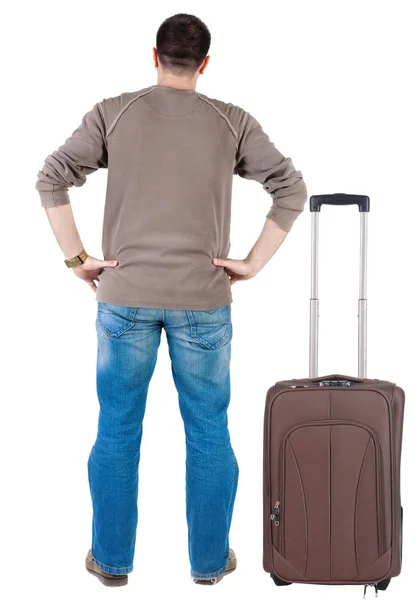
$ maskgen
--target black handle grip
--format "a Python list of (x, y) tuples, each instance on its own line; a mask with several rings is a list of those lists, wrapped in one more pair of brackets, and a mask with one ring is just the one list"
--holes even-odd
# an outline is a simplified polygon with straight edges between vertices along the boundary
[(310, 197), (310, 212), (320, 212), (321, 206), (324, 204), (334, 205), (338, 206), (351, 205), (355, 204), (359, 206), (359, 212), (369, 212), (370, 208), (370, 201), (369, 196), (339, 193), (334, 194), (316, 195)]

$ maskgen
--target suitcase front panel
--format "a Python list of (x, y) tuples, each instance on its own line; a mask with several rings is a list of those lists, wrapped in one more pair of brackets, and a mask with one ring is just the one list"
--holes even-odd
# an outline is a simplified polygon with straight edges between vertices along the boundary
[(383, 553), (383, 542), (382, 527), (383, 519), (381, 457), (375, 432), (358, 424), (344, 421), (322, 421), (303, 424), (292, 429), (285, 438), (281, 451), (279, 479), (280, 523), (276, 530), (274, 546), (289, 563), (307, 579), (317, 581), (337, 581), (354, 579)]

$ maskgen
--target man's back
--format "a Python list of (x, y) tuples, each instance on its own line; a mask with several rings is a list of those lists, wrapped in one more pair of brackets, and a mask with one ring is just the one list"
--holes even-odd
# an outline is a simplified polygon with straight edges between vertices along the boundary
[(103, 258), (119, 260), (118, 268), (101, 271), (96, 300), (121, 305), (178, 309), (213, 309), (231, 303), (231, 288), (227, 272), (211, 263), (213, 258), (227, 258), (230, 245), (229, 239), (232, 183), (232, 174), (259, 181), (272, 196), (272, 205), (268, 216), (288, 232), (306, 201), (306, 189), (300, 172), (275, 147), (256, 120), (240, 107), (210, 98), (191, 89), (154, 85), (135, 92), (125, 93), (98, 103), (85, 116), (81, 125), (61, 147), (50, 155), (38, 177), (37, 186), (44, 206), (54, 206), (68, 202), (67, 189), (69, 185), (81, 186), (89, 173), (98, 168), (108, 168), (108, 180), (103, 229)]

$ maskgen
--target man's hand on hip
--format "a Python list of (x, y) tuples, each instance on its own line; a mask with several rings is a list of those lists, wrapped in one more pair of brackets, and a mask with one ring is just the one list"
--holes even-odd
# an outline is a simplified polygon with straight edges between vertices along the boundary
[(263, 229), (257, 241), (251, 250), (246, 259), (242, 260), (213, 258), (213, 264), (217, 266), (224, 267), (230, 278), (231, 285), (237, 281), (250, 279), (256, 275), (266, 264), (272, 257), (284, 241), (288, 232), (279, 227), (273, 220), (266, 218)]
[(221, 259), (215, 258), (212, 263), (217, 266), (224, 267), (226, 271), (229, 276), (231, 285), (233, 285), (236, 281), (247, 280), (253, 277), (257, 274), (257, 270), (253, 269), (252, 265), (246, 259), (242, 260), (230, 259)]
[(83, 264), (72, 268), (76, 276), (83, 280), (96, 292), (97, 286), (95, 281), (99, 281), (99, 276), (104, 268), (114, 268), (118, 265), (118, 261), (106, 261), (94, 258), (95, 257), (88, 256)]
[[(81, 248), (84, 248), (75, 224), (71, 203), (69, 202), (64, 204), (52, 207), (48, 207), (45, 209), (51, 226), (58, 243), (67, 259), (74, 257), (79, 253)], [(83, 280), (96, 292), (97, 287), (94, 281), (99, 281), (98, 277), (104, 268), (115, 268), (118, 264), (118, 260), (107, 261), (88, 256), (82, 264), (72, 268), (76, 276)]]

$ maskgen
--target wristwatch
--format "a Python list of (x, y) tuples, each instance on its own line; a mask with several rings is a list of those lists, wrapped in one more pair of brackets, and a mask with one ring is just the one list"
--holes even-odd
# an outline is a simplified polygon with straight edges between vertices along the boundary
[(65, 259), (64, 261), (68, 268), (73, 268), (84, 263), (88, 256), (88, 255), (85, 249), (83, 248), (81, 252), (77, 255), (76, 256), (69, 259)]

